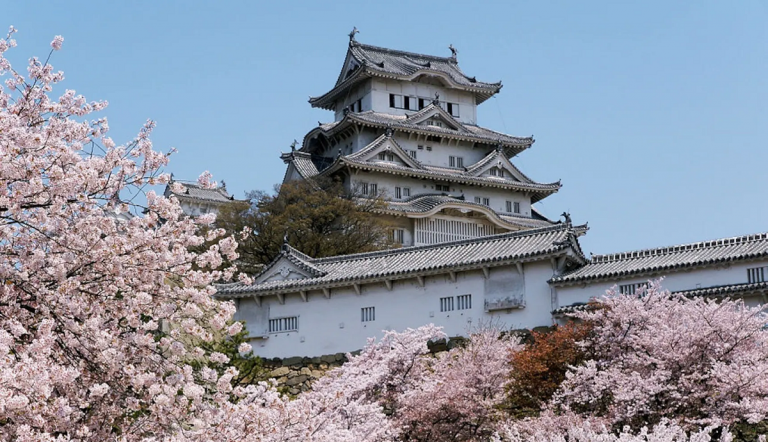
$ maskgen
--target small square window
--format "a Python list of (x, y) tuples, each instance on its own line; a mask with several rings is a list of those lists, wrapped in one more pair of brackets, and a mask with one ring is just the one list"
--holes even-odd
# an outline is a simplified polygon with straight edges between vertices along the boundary
[(370, 322), (375, 321), (375, 307), (363, 307), (365, 308), (361, 308), (361, 322)]
[(454, 309), (454, 297), (442, 297), (444, 298), (440, 298), (440, 312), (446, 312), (453, 311)]

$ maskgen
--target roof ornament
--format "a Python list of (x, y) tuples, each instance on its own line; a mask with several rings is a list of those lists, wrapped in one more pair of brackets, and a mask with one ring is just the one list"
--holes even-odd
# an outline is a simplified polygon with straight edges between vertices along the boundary
[(342, 155), (342, 151), (341, 146), (338, 150), (337, 154), (337, 158), (340, 158)]
[(224, 180), (221, 180), (221, 185), (220, 187), (225, 190), (226, 190), (226, 184)]
[(355, 38), (355, 34), (359, 33), (359, 30), (354, 26), (352, 31), (348, 34), (350, 41), (350, 43), (356, 42)]
[(502, 142), (500, 138), (496, 146), (496, 151), (499, 152), (503, 152), (504, 147)]
[(566, 212), (564, 212), (560, 215), (565, 219), (565, 222), (569, 227), (572, 223), (571, 217), (570, 213)]
[(457, 59), (458, 50), (451, 44), (450, 43), (449, 48), (452, 54), (451, 57), (452, 60), (456, 61)]
[(439, 106), (439, 98), (440, 96), (438, 92), (435, 92), (434, 99), (432, 100), (432, 104)]
[(387, 138), (391, 138), (393, 134), (394, 131), (391, 124), (388, 123), (385, 130), (385, 135)]
[(283, 243), (281, 247), (281, 250), (284, 251), (288, 251), (288, 234), (287, 231), (284, 235), (283, 239)]
[(290, 143), (291, 151), (295, 151), (298, 143), (296, 139), (295, 138), (291, 144)]

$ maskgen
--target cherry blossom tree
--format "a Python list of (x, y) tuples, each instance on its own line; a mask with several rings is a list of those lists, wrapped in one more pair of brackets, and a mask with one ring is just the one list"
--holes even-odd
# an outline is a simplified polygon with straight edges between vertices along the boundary
[[(214, 332), (224, 329), (233, 312), (233, 305), (214, 301), (212, 282), (232, 278), (236, 269), (215, 270), (224, 259), (235, 260), (237, 241), (213, 229), (205, 239), (197, 234), (199, 225), (210, 224), (214, 217), (184, 218), (177, 203), (145, 190), (147, 186), (169, 182), (160, 169), (168, 163), (168, 154), (154, 151), (150, 136), (155, 123), (148, 121), (133, 141), (119, 147), (108, 135), (108, 119), (92, 115), (108, 106), (106, 102), (90, 102), (70, 89), (55, 100), (48, 95), (65, 77), (48, 62), (53, 52), (62, 48), (63, 38), (57, 35), (47, 60), (30, 59), (25, 76), (13, 68), (4, 53), (15, 45), (13, 27), (0, 44), (0, 75), (6, 79), (0, 93), (0, 334), (0, 437), (4, 440), (66, 439), (105, 440), (119, 436), (132, 440), (195, 428), (214, 405), (230, 398), (225, 385), (231, 374), (220, 375), (213, 369), (194, 370), (185, 361), (201, 358), (221, 359), (223, 354), (207, 354), (193, 342), (210, 341)], [(126, 212), (139, 209), (132, 198), (146, 194), (146, 215), (130, 217)], [(188, 251), (208, 239), (214, 243), (200, 254)], [(211, 185), (209, 173), (201, 175), (201, 183)]]
[(555, 396), (554, 405), (585, 415), (607, 417), (614, 426), (630, 425), (634, 428), (661, 422), (665, 418), (677, 420), (685, 426), (728, 425), (738, 421), (754, 423), (764, 420), (768, 414), (768, 333), (764, 328), (767, 320), (764, 307), (748, 307), (740, 300), (724, 299), (688, 298), (662, 290), (659, 282), (653, 282), (641, 296), (625, 296), (612, 293), (597, 302), (604, 308), (575, 314), (580, 318), (593, 324), (593, 332), (580, 343), (590, 347), (594, 357), (571, 370)]

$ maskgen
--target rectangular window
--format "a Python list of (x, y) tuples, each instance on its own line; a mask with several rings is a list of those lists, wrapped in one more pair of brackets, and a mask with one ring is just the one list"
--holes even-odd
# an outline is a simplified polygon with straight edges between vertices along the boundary
[(482, 203), (481, 202), (481, 198), (476, 196), (475, 198), (474, 196), (474, 202), (478, 204)]
[(395, 107), (396, 102), (395, 98), (395, 94), (390, 94), (389, 97), (390, 107), (393, 108)]
[(428, 151), (432, 151), (432, 146), (426, 146), (426, 150)]
[(456, 167), (456, 157), (452, 156), (449, 156), (449, 166), (452, 167)]
[(489, 175), (492, 176), (497, 176), (497, 168), (491, 168), (489, 171)]
[(444, 312), (453, 311), (454, 309), (454, 297), (442, 297), (444, 298), (440, 298), (440, 312)]
[(404, 240), (404, 230), (402, 229), (394, 229), (389, 232), (389, 238), (391, 242), (399, 244), (403, 244)]
[(378, 155), (378, 159), (384, 161), (386, 157), (384, 156), (386, 155), (385, 152), (380, 152)]
[(514, 213), (519, 214), (520, 212), (520, 203), (518, 202), (514, 202)]
[(639, 283), (619, 285), (619, 293), (627, 295), (635, 295), (639, 289), (645, 288), (647, 285), (646, 281), (642, 283)]
[(356, 104), (357, 112), (361, 112), (362, 110), (362, 101), (363, 100), (359, 99)]
[(268, 323), (268, 327), (269, 333), (276, 333), (296, 331), (298, 330), (298, 316), (289, 317), (270, 319)]
[(408, 187), (404, 188), (403, 187), (402, 192), (404, 197), (410, 197), (411, 195), (410, 188), (406, 188)]
[(471, 294), (466, 294), (468, 295), (463, 295), (457, 296), (457, 310), (464, 310), (471, 309)]
[(410, 109), (410, 103), (411, 97), (405, 96), (403, 98), (403, 108), (406, 109)]
[(399, 187), (395, 187), (395, 198), (397, 199), (401, 199), (402, 197), (402, 189)]
[(368, 195), (369, 193), (369, 184), (365, 182), (361, 182), (360, 185), (360, 192), (364, 195)]
[(377, 184), (375, 183), (370, 183), (369, 186), (370, 195), (374, 195), (373, 196), (377, 195)]
[(766, 274), (766, 267), (756, 267), (747, 269), (748, 277), (748, 283), (766, 282), (765, 276)]
[(512, 213), (512, 211), (513, 205), (511, 201), (506, 201), (506, 212), (508, 213)]
[(415, 159), (417, 158), (417, 151), (415, 150), (409, 150), (408, 152), (411, 157)]
[(463, 162), (463, 157), (457, 157), (456, 160), (456, 167), (461, 168), (463, 168), (464, 167)]
[(418, 98), (418, 109), (420, 110), (424, 108), (425, 106), (425, 100), (422, 98)]
[(450, 189), (449, 185), (443, 185), (437, 184), (434, 188), (438, 191), (449, 192), (450, 190)]
[(363, 307), (365, 308), (361, 308), (361, 322), (368, 322), (375, 321), (375, 307)]
[(490, 202), (489, 198), (484, 198), (486, 197), (482, 198), (482, 204), (488, 206), (490, 205)]
[(419, 145), (418, 144), (417, 149), (422, 150), (424, 149), (424, 146), (423, 145)]
[(459, 104), (455, 103), (450, 103), (448, 112), (454, 117), (458, 117), (460, 116), (459, 111)]

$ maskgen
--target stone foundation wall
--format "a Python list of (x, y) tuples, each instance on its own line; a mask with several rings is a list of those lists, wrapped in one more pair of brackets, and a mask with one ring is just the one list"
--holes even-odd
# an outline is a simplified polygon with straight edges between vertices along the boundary
[(282, 359), (277, 358), (264, 360), (264, 366), (270, 370), (269, 376), (276, 379), (278, 388), (292, 395), (297, 395), (302, 392), (310, 390), (313, 382), (324, 375), (326, 371), (340, 366), (347, 361), (345, 353), (336, 353), (338, 354), (327, 355), (311, 358), (303, 357), (294, 357)]
[[(310, 390), (313, 382), (324, 375), (328, 370), (338, 367), (348, 361), (345, 352), (315, 357), (299, 357), (263, 359), (264, 367), (269, 371), (269, 377), (276, 379), (279, 389), (291, 395), (297, 395), (302, 392)], [(430, 353), (435, 354), (449, 350), (464, 341), (464, 338), (457, 337), (444, 341), (432, 342), (428, 344)], [(360, 354), (360, 350), (350, 353), (355, 355)]]

